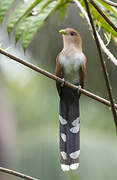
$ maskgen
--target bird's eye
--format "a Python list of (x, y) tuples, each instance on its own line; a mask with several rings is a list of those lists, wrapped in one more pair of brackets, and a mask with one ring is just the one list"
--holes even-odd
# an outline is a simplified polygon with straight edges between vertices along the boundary
[(70, 35), (73, 36), (75, 35), (75, 32), (70, 32)]

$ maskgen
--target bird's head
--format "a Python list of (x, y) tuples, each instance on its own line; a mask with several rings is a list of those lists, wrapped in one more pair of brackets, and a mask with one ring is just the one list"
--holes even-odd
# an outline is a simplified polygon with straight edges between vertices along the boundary
[(79, 33), (74, 29), (70, 28), (65, 28), (67, 29), (62, 29), (58, 32), (62, 34), (63, 38), (64, 48), (69, 48), (71, 46), (75, 47), (74, 46), (77, 48), (82, 49), (82, 41)]

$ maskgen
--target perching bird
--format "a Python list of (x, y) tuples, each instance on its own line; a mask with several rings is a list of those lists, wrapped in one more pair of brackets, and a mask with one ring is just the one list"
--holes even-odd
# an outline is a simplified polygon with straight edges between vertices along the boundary
[[(79, 165), (80, 147), (80, 122), (79, 103), (80, 93), (75, 90), (72, 89), (63, 85), (56, 81), (56, 85), (60, 99), (60, 110), (59, 114), (60, 126), (60, 155), (61, 167), (63, 171), (69, 171), (70, 169), (73, 170), (77, 169)], [(86, 58), (83, 52), (82, 51), (82, 41), (79, 33), (75, 30), (71, 28), (68, 28), (58, 31), (62, 34), (63, 38), (63, 48), (61, 52), (58, 55), (56, 59), (56, 75), (61, 78), (64, 78), (64, 80), (79, 86), (80, 85), (83, 89), (84, 85), (85, 78), (86, 72)]]

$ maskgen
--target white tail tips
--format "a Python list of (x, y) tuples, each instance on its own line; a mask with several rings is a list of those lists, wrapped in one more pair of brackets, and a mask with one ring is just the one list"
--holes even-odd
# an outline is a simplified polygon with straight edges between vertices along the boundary
[(64, 171), (69, 171), (70, 170), (70, 166), (69, 165), (61, 164), (61, 169)]
[(75, 163), (70, 165), (61, 164), (61, 168), (64, 172), (67, 171), (71, 170), (75, 170), (79, 167), (79, 163)]
[(71, 164), (70, 167), (71, 170), (75, 170), (79, 167), (79, 163), (74, 163), (76, 164)]

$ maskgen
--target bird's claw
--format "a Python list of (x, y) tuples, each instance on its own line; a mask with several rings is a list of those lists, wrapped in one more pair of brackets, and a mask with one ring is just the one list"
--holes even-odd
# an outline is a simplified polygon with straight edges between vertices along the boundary
[(77, 89), (78, 94), (79, 94), (81, 87), (81, 85), (78, 85), (78, 91)]
[(63, 87), (65, 83), (64, 77), (63, 79), (62, 77), (63, 82), (61, 83), (61, 87)]
[(78, 85), (78, 90), (82, 89), (81, 88), (81, 85)]

